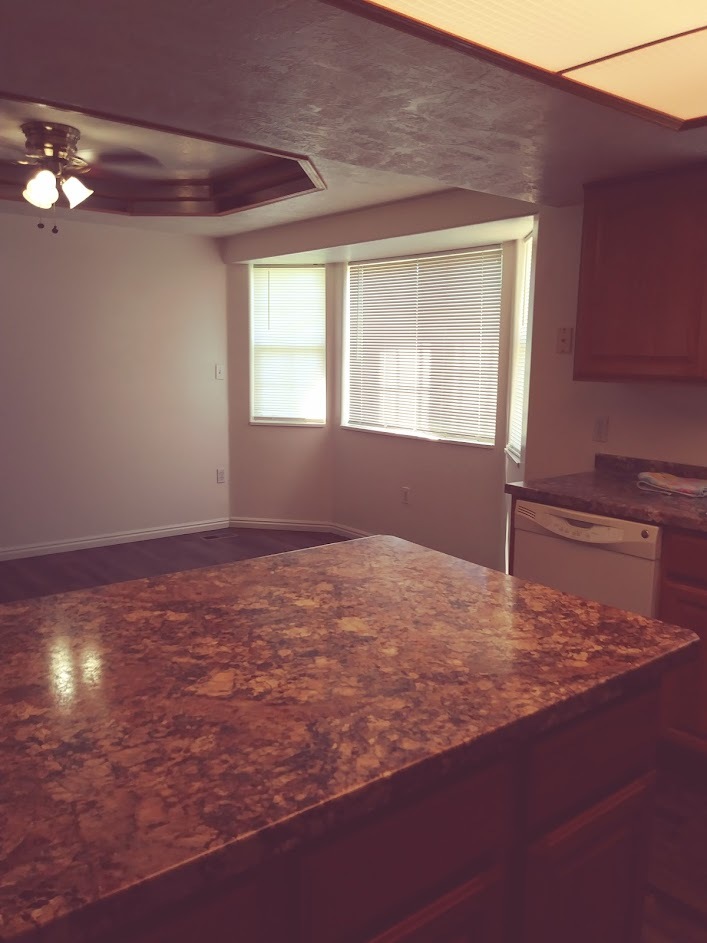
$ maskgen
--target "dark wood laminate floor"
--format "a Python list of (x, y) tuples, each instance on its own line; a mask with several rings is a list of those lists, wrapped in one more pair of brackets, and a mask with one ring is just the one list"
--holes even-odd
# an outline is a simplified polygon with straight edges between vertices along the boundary
[(336, 542), (347, 539), (331, 533), (240, 528), (227, 529), (155, 539), (0, 562), (0, 602), (31, 598), (123, 581), (236, 561)]
[[(0, 562), (0, 602), (36, 597), (83, 588), (235, 561), (345, 540), (336, 534), (230, 528), (224, 530), (150, 540), (11, 561)], [(650, 870), (651, 887), (647, 899), (642, 943), (707, 943), (707, 768), (693, 768), (670, 751), (662, 751), (660, 755), (652, 862)]]

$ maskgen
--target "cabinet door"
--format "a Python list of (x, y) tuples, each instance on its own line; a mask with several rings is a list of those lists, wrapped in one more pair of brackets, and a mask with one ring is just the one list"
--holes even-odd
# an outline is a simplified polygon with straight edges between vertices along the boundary
[(653, 773), (638, 780), (539, 840), (529, 848), (526, 865), (526, 903), (524, 943), (639, 943), (644, 876), (652, 801)]
[(697, 663), (686, 666), (666, 679), (663, 690), (663, 696), (665, 719), (669, 725), (685, 729), (699, 736), (707, 738), (707, 589), (682, 585), (664, 581), (661, 587), (659, 616), (662, 620), (689, 628), (699, 635), (701, 640)]
[(707, 298), (704, 261), (707, 244), (704, 221), (707, 204), (707, 169), (698, 169), (591, 185), (586, 189), (576, 340), (575, 379), (697, 379), (707, 377)]
[(491, 872), (480, 876), (456, 889), (410, 917), (373, 939), (369, 943), (500, 943), (502, 914), (501, 901), (501, 879), (497, 873)]

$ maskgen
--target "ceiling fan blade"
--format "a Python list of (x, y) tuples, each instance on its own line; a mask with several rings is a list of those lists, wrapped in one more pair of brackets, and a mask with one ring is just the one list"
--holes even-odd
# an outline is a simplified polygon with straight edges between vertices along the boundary
[(23, 147), (12, 142), (8, 141), (0, 140), (0, 161), (20, 163), (29, 163)]
[(153, 156), (136, 150), (128, 149), (121, 150), (101, 152), (98, 156), (97, 162), (106, 166), (114, 166), (119, 167), (123, 166), (162, 167), (161, 161)]

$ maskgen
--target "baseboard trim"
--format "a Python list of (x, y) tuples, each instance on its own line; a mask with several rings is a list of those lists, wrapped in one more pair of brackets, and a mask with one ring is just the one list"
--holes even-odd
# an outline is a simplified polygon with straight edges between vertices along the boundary
[(190, 522), (181, 524), (107, 534), (84, 538), (72, 539), (40, 544), (0, 548), (0, 560), (11, 560), (111, 545), (186, 534), (208, 530), (227, 528), (230, 521), (226, 518)]
[(230, 518), (230, 527), (269, 529), (301, 531), (324, 532), (333, 533), (342, 536), (355, 538), (372, 536), (369, 532), (331, 522), (299, 520), (256, 518), (246, 517), (242, 518)]

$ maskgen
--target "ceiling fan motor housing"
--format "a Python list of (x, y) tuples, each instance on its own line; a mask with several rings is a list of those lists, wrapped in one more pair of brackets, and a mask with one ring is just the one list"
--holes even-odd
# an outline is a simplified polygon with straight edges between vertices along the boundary
[(88, 168), (88, 163), (76, 155), (76, 150), (80, 135), (78, 129), (72, 126), (55, 123), (46, 123), (38, 121), (27, 121), (22, 126), (22, 130), (25, 136), (26, 142), (25, 146), (27, 158), (33, 162), (47, 164), (52, 161), (56, 162), (55, 172), (59, 172), (65, 168), (77, 173), (85, 172)]

